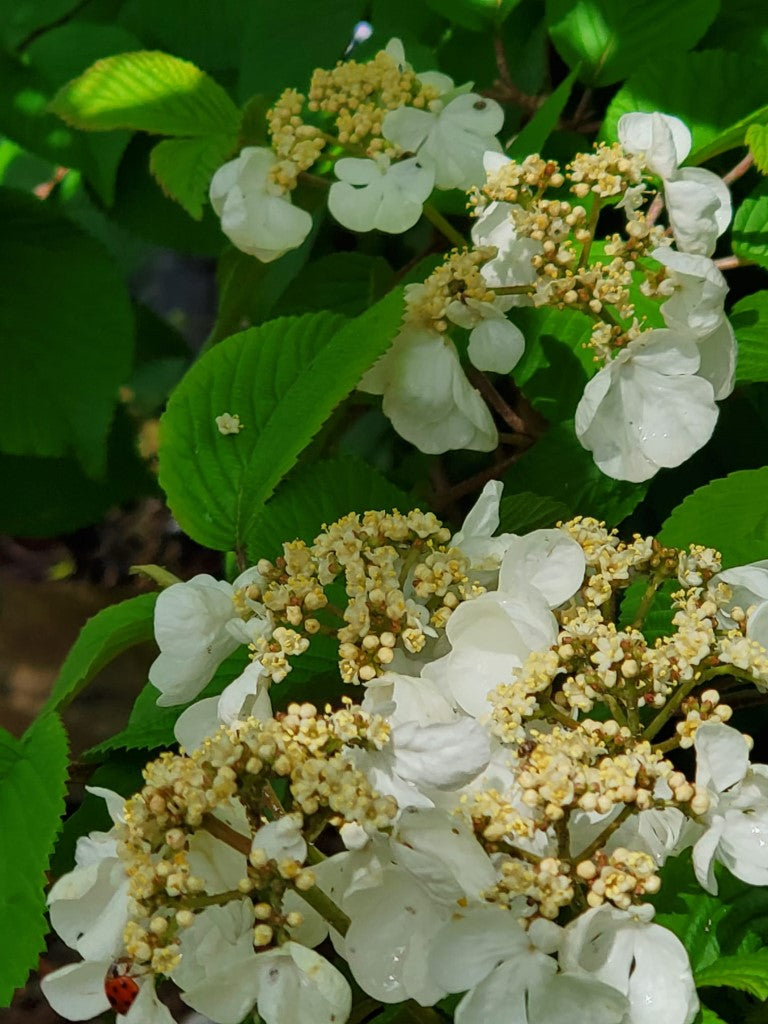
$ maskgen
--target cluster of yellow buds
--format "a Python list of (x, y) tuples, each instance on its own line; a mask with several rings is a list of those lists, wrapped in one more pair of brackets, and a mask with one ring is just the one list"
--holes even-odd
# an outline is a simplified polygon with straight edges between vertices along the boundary
[[(261, 948), (287, 940), (289, 929), (301, 923), (301, 913), (284, 907), (285, 894), (292, 890), (306, 896), (315, 885), (315, 875), (306, 860), (306, 842), (299, 841), (300, 856), (271, 857), (259, 845), (259, 828), (275, 820), (297, 836), (318, 834), (327, 823), (338, 827), (353, 822), (376, 830), (390, 826), (398, 809), (392, 798), (379, 796), (349, 758), (350, 748), (380, 749), (389, 739), (388, 723), (352, 706), (320, 714), (312, 704), (294, 705), (267, 722), (249, 719), (232, 729), (221, 729), (190, 755), (165, 753), (144, 769), (145, 787), (126, 803), (122, 823), (117, 828), (118, 851), (128, 877), (131, 915), (123, 937), (127, 954), (139, 965), (148, 965), (156, 973), (168, 973), (179, 961), (179, 932), (193, 924), (197, 913), (205, 908), (247, 898), (253, 902), (256, 922), (254, 943)], [(227, 854), (224, 862), (238, 875), (230, 889), (220, 892), (222, 864), (217, 863)], [(279, 800), (272, 783), (283, 778), (287, 782), (286, 808)]]
[[(284, 544), (284, 554), (273, 563), (263, 558), (256, 566), (265, 584), (248, 586), (248, 599), (263, 604), (276, 626), (251, 644), (252, 653), (275, 683), (281, 681), (291, 669), (290, 657), (303, 654), (317, 633), (334, 636), (339, 644), (339, 667), (344, 682), (364, 683), (391, 669), (395, 660), (422, 653), (428, 643), (441, 635), (451, 614), (458, 604), (482, 593), (483, 589), (471, 576), (469, 559), (459, 550), (449, 547), (450, 533), (433, 514), (416, 510), (407, 514), (375, 512), (348, 515), (324, 530), (311, 546), (299, 541)], [(342, 580), (347, 602), (343, 609), (330, 602), (325, 588), (337, 587)]]

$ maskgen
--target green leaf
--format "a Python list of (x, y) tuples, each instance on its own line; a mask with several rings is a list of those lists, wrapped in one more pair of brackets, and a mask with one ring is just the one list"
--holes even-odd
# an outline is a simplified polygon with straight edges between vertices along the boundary
[(736, 304), (731, 311), (730, 319), (738, 341), (738, 359), (736, 375), (738, 383), (748, 383), (758, 381), (768, 381), (768, 291), (764, 290), (747, 296)]
[(101, 610), (87, 621), (67, 656), (45, 706), (45, 710), (58, 710), (68, 705), (93, 679), (102, 669), (124, 651), (131, 647), (154, 638), (153, 617), (157, 593), (147, 593), (129, 599)]
[(652, 112), (659, 111), (677, 116), (684, 120), (692, 132), (692, 155), (688, 162), (702, 162), (709, 146), (717, 140), (721, 134), (765, 104), (764, 75), (765, 63), (740, 54), (717, 50), (676, 54), (671, 60), (654, 60), (645, 64), (632, 74), (610, 103), (602, 130), (607, 139), (617, 139), (617, 122), (623, 114), (636, 111)]
[(586, 315), (574, 310), (522, 308), (513, 312), (513, 319), (525, 336), (526, 346), (524, 355), (514, 372), (515, 380), (537, 411), (552, 422), (573, 417), (586, 383), (596, 370), (591, 351), (584, 347), (591, 334), (592, 322)]
[(729, 957), (722, 957), (715, 963), (697, 972), (695, 977), (696, 987), (726, 987), (738, 989), (747, 992), (761, 1000), (768, 1000), (768, 950), (764, 949), (753, 953)]
[(768, 181), (762, 181), (744, 200), (735, 213), (732, 229), (732, 242), (734, 254), (743, 259), (750, 260), (765, 268), (768, 268)]
[(214, 173), (232, 153), (234, 136), (226, 134), (216, 134), (204, 137), (163, 140), (154, 147), (150, 156), (150, 169), (165, 193), (180, 203), (193, 218), (199, 221), (202, 217), (204, 204), (207, 200), (209, 186)]
[[(365, 370), (388, 348), (402, 318), (402, 288), (398, 288), (352, 322), (327, 312), (276, 320), (225, 339), (195, 364), (174, 392), (161, 422), (160, 457), (160, 481), (181, 527), (200, 543), (219, 550), (239, 549), (247, 545), (250, 531), (261, 507), (338, 403), (354, 388)], [(223, 413), (238, 414), (245, 429), (235, 435), (221, 436), (214, 418)]]
[(106, 442), (119, 388), (130, 373), (133, 345), (132, 313), (125, 284), (102, 246), (48, 206), (29, 196), (4, 189), (0, 191), (0, 220), (3, 224), (3, 243), (0, 255), (0, 346), (3, 364), (0, 393), (3, 415), (0, 424), (0, 448), (8, 454), (56, 457), (74, 453), (90, 476), (103, 472), (106, 456)]
[(57, 715), (47, 714), (36, 720), (21, 740), (17, 740), (4, 730), (0, 730), (0, 816), (4, 841), (0, 846), (0, 921), (0, 1007), (8, 1005), (15, 989), (24, 985), (29, 971), (37, 962), (48, 928), (45, 916), (45, 875), (63, 811), (68, 762), (66, 733)]
[(23, 43), (40, 30), (66, 16), (80, 4), (81, 0), (1, 0), (0, 5), (0, 35), (7, 49), (14, 49)]
[(555, 499), (567, 507), (569, 516), (580, 514), (605, 520), (609, 526), (617, 525), (632, 512), (644, 496), (647, 485), (614, 480), (604, 475), (595, 465), (590, 454), (579, 443), (575, 436), (572, 421), (551, 427), (505, 476), (505, 493), (530, 492)]
[(482, 32), (494, 27), (499, 27), (521, 0), (425, 0), (429, 7), (451, 22), (464, 28), (477, 32)]
[(158, 707), (156, 703), (160, 693), (152, 684), (147, 683), (136, 698), (126, 727), (115, 735), (87, 751), (84, 756), (87, 760), (100, 759), (107, 753), (117, 750), (150, 750), (172, 747), (177, 743), (174, 732), (175, 724), (181, 713), (193, 704), (205, 698), (217, 696), (236, 678), (240, 675), (248, 663), (247, 651), (244, 646), (223, 661), (208, 684), (193, 700), (183, 704), (167, 707)]
[(348, 513), (397, 508), (405, 512), (412, 506), (409, 496), (361, 460), (346, 458), (304, 464), (297, 468), (280, 486), (273, 497), (255, 518), (249, 532), (247, 554), (253, 564), (264, 557), (272, 560), (282, 552), (282, 542), (300, 539), (310, 543), (326, 526)]
[(768, 491), (768, 466), (757, 469), (738, 471), (696, 490), (675, 508), (664, 524), (657, 538), (664, 544), (681, 547), (696, 543), (716, 548), (722, 553), (724, 566), (729, 567), (768, 558), (768, 509), (765, 498)]
[(527, 492), (508, 494), (503, 497), (500, 504), (500, 521), (499, 532), (509, 532), (517, 534), (523, 534), (539, 529), (552, 527), (559, 521), (569, 518), (569, 509), (565, 504), (550, 497), (542, 496)]
[[(673, 610), (671, 603), (671, 595), (680, 588), (676, 581), (667, 581), (657, 590), (641, 627), (643, 633), (651, 646), (657, 638), (670, 635), (673, 630), (672, 624)], [(648, 584), (647, 577), (638, 577), (625, 590), (622, 598), (619, 619), (619, 628), (624, 629), (633, 624), (637, 616), (641, 602), (645, 596)]]
[(581, 63), (580, 78), (592, 85), (607, 86), (626, 77), (627, 69), (648, 60), (658, 61), (661, 67), (667, 67), (666, 54), (676, 59), (698, 42), (716, 16), (719, 6), (718, 0), (679, 0), (674, 5), (662, 0), (647, 0), (641, 6), (632, 0), (569, 0), (547, 0), (546, 6), (551, 38), (557, 50), (571, 69)]
[(197, 137), (222, 134), (236, 135), (239, 128), (239, 111), (227, 94), (216, 82), (192, 63), (159, 51), (136, 51), (99, 60), (81, 75), (60, 89), (49, 108), (74, 127), (91, 130), (126, 128), (164, 135)]
[(687, 162), (693, 164), (700, 164), (726, 151), (748, 144), (747, 136), (754, 126), (758, 125), (768, 117), (768, 105), (763, 105), (746, 116), (741, 118), (734, 124), (721, 131), (710, 142), (695, 149), (689, 157)]
[(749, 148), (754, 160), (755, 164), (763, 175), (768, 175), (768, 125), (755, 123), (750, 125), (746, 130), (745, 141)]
[(394, 284), (394, 272), (383, 257), (356, 252), (338, 252), (324, 256), (308, 265), (288, 286), (276, 307), (277, 315), (297, 314), (325, 309), (351, 316), (360, 315), (387, 292)]
[(570, 96), (579, 69), (575, 68), (557, 87), (540, 107), (507, 149), (507, 153), (512, 159), (521, 160), (531, 153), (542, 153), (547, 140), (555, 128)]

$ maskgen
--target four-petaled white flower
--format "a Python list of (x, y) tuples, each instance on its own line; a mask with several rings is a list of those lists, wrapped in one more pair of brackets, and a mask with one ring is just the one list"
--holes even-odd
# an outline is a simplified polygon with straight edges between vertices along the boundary
[(328, 198), (328, 208), (338, 222), (352, 231), (366, 232), (376, 229), (387, 233), (396, 234), (406, 231), (420, 219), (423, 205), (434, 186), (434, 170), (424, 166), (415, 157), (392, 164), (387, 156), (381, 156), (376, 159), (342, 158), (335, 163), (334, 172), (339, 180), (331, 185)]
[(721, 723), (707, 722), (698, 728), (694, 740), (697, 758), (696, 785), (707, 789), (710, 799), (710, 808), (704, 817), (707, 828), (693, 847), (693, 862), (698, 882), (710, 892), (716, 893), (718, 888), (714, 872), (714, 862), (722, 863), (737, 877), (751, 885), (768, 886), (768, 766), (749, 762), (749, 747), (744, 736), (736, 730)]
[(588, 382), (576, 411), (575, 430), (582, 445), (592, 452), (596, 464), (605, 473), (613, 478), (639, 482), (650, 478), (662, 467), (677, 467), (704, 445), (713, 433), (718, 414), (713, 387), (699, 372), (702, 358), (695, 338), (665, 329), (646, 331), (632, 341)]
[(276, 260), (286, 252), (300, 246), (311, 230), (312, 220), (310, 214), (292, 204), (290, 194), (272, 179), (271, 172), (278, 160), (273, 151), (262, 147), (245, 147), (238, 157), (219, 168), (214, 175), (210, 185), (210, 202), (221, 220), (222, 230), (237, 248), (265, 262)]
[(625, 150), (631, 153), (643, 154), (648, 168), (662, 180), (669, 219), (678, 248), (683, 252), (710, 255), (714, 250), (717, 239), (727, 228), (731, 218), (731, 203), (729, 190), (720, 177), (712, 172), (699, 167), (679, 168), (690, 151), (692, 139), (688, 127), (676, 117), (655, 112), (651, 113), (632, 113), (622, 116), (618, 125), (619, 140)]
[(465, 376), (454, 343), (444, 335), (427, 327), (405, 326), (397, 336), (388, 352), (367, 372), (358, 386), (361, 391), (383, 395), (382, 409), (398, 433), (422, 451), (433, 454), (462, 448), (479, 451), (491, 451), (496, 447), (498, 435), (487, 405)]
[(502, 151), (496, 135), (502, 128), (504, 117), (502, 108), (494, 101), (473, 93), (460, 93), (452, 98), (450, 93), (433, 101), (430, 110), (421, 110), (414, 107), (403, 106), (391, 111), (385, 116), (382, 127), (382, 135), (405, 151), (415, 154), (421, 165), (433, 167), (436, 186), (441, 189), (461, 188), (467, 189), (482, 182), (484, 178), (483, 156), (486, 151)]
[(583, 912), (565, 928), (559, 959), (562, 969), (591, 977), (603, 982), (625, 995), (630, 1005), (627, 1012), (621, 1019), (622, 1024), (657, 1024), (662, 1020), (667, 1024), (690, 1024), (698, 1013), (699, 1004), (687, 954), (682, 944), (670, 930), (650, 922), (654, 909), (648, 905), (624, 911), (606, 905)]

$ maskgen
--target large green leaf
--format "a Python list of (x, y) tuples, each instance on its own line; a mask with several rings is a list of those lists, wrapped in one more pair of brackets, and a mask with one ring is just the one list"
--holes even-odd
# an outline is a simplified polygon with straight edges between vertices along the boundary
[(715, 963), (697, 972), (695, 978), (697, 987), (728, 987), (746, 991), (760, 1000), (768, 1000), (768, 950), (763, 949), (754, 953), (728, 957), (722, 957)]
[(743, 259), (752, 261), (763, 267), (768, 269), (768, 181), (763, 180), (744, 200), (736, 212), (732, 229), (732, 241), (734, 253)]
[(392, 286), (395, 274), (384, 258), (359, 252), (338, 252), (324, 256), (306, 266), (287, 287), (276, 307), (278, 315), (296, 314), (325, 309), (351, 316), (359, 315), (384, 295)]
[(48, 700), (45, 706), (47, 710), (60, 709), (70, 703), (93, 679), (102, 669), (126, 649), (153, 639), (154, 634), (153, 623), (154, 609), (157, 593), (147, 593), (129, 599), (101, 610), (87, 621), (67, 656)]
[[(172, 395), (161, 423), (160, 456), (160, 480), (179, 524), (197, 541), (220, 551), (247, 546), (251, 528), (266, 501), (334, 408), (355, 386), (365, 370), (385, 351), (397, 331), (402, 313), (402, 289), (396, 289), (353, 322), (328, 312), (275, 320), (226, 339), (198, 361)], [(237, 414), (244, 427), (240, 433), (223, 436), (216, 426), (216, 417), (224, 413)]]
[(609, 85), (626, 77), (628, 70), (646, 60), (653, 60), (666, 67), (665, 55), (679, 57), (702, 37), (718, 11), (720, 0), (681, 0), (671, 5), (665, 0), (647, 0), (642, 4), (629, 0), (566, 0), (547, 0), (547, 14), (552, 42), (571, 69), (581, 64), (580, 78), (592, 85)]
[(65, 17), (75, 8), (80, 6), (81, 0), (0, 0), (0, 36), (9, 50), (23, 44), (41, 30)]
[(167, 51), (212, 71), (239, 69), (242, 61), (251, 59), (251, 55), (243, 47), (244, 27), (257, 4), (245, 3), (240, 0), (175, 0), (163, 0), (162, 4), (153, 0), (122, 0), (116, 15), (120, 23), (138, 35), (149, 48)]
[(50, 107), (68, 123), (81, 129), (100, 130), (126, 128), (164, 135), (197, 137), (219, 134), (236, 135), (239, 127), (239, 111), (227, 94), (216, 82), (192, 63), (158, 51), (135, 51), (99, 60), (81, 75), (60, 89)]
[(727, 129), (765, 105), (764, 83), (766, 63), (740, 54), (717, 50), (675, 55), (674, 59), (649, 61), (631, 75), (609, 105), (602, 131), (609, 138), (616, 139), (618, 120), (623, 114), (636, 111), (659, 111), (681, 117), (692, 131), (692, 154), (700, 154)]
[(536, 409), (549, 420), (558, 421), (573, 416), (586, 384), (596, 370), (591, 351), (584, 347), (590, 337), (592, 322), (586, 315), (574, 310), (522, 308), (513, 312), (514, 320), (524, 334), (526, 345), (524, 356), (514, 371), (514, 377)]
[(747, 296), (734, 306), (730, 317), (738, 342), (737, 382), (742, 383), (761, 381), (768, 381), (768, 291), (763, 290)]
[(95, 476), (104, 470), (106, 442), (119, 388), (130, 373), (133, 345), (132, 315), (126, 287), (104, 248), (65, 218), (31, 196), (0, 189), (0, 220), (3, 225), (3, 243), (0, 255), (0, 347), (2, 354), (0, 448), (9, 454), (56, 457), (74, 453), (88, 473)]
[[(671, 602), (671, 594), (680, 589), (677, 581), (667, 581), (656, 591), (648, 611), (644, 616), (641, 628), (644, 635), (651, 645), (658, 637), (670, 635), (673, 630), (672, 619), (674, 612)], [(623, 630), (635, 622), (643, 599), (647, 591), (648, 581), (646, 577), (637, 577), (624, 592), (620, 607), (619, 625)]]
[(63, 810), (68, 761), (66, 735), (58, 715), (48, 714), (37, 720), (20, 741), (0, 729), (0, 819), (2, 826), (0, 845), (0, 920), (0, 1006), (7, 1006), (16, 988), (23, 986), (42, 949), (47, 931), (44, 894), (45, 874)]
[(264, 557), (273, 559), (281, 553), (283, 542), (300, 539), (310, 542), (320, 533), (323, 527), (350, 512), (397, 508), (406, 512), (412, 504), (408, 496), (380, 473), (358, 459), (344, 458), (305, 464), (297, 468), (280, 486), (273, 497), (256, 517), (249, 532), (247, 554), (253, 563)]
[(604, 475), (595, 465), (591, 455), (578, 443), (571, 421), (551, 427), (504, 477), (506, 494), (528, 492), (552, 498), (567, 506), (569, 516), (579, 514), (605, 520), (609, 526), (616, 525), (631, 513), (643, 498), (648, 485), (615, 480)]
[(762, 124), (768, 117), (768, 105), (762, 105), (745, 116), (740, 118), (734, 123), (719, 131), (715, 137), (708, 142), (695, 148), (688, 159), (689, 163), (700, 164), (723, 152), (745, 145), (750, 145), (750, 134), (753, 139), (760, 138), (753, 133), (762, 131)]
[(758, 469), (738, 471), (724, 478), (715, 480), (693, 492), (675, 509), (664, 524), (659, 536), (662, 543), (683, 547), (691, 543), (698, 543), (718, 549), (723, 554), (723, 563), (727, 567), (768, 558), (768, 466)]

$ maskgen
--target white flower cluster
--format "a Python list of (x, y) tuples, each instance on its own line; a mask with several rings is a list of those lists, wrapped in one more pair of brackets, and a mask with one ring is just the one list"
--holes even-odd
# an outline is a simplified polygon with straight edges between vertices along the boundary
[[(715, 863), (750, 884), (768, 885), (768, 766), (749, 763), (750, 740), (728, 724), (732, 710), (720, 695), (745, 681), (768, 690), (768, 564), (721, 571), (718, 553), (697, 546), (681, 552), (640, 536), (625, 544), (595, 520), (581, 518), (524, 536), (498, 535), (500, 486), (490, 484), (453, 538), (432, 515), (375, 513), (346, 517), (325, 530), (312, 545), (286, 544), (283, 559), (253, 568), (230, 585), (203, 576), (168, 588), (157, 603), (157, 634), (162, 652), (151, 673), (166, 705), (194, 697), (237, 642), (251, 644), (254, 665), (201, 715), (211, 726), (191, 753), (165, 754), (146, 768), (144, 789), (126, 802), (102, 790), (115, 826), (79, 840), (74, 870), (56, 882), (49, 897), (52, 926), (84, 960), (46, 976), (42, 987), (56, 1010), (73, 1021), (95, 1016), (113, 1002), (129, 1024), (169, 1024), (171, 1017), (155, 993), (156, 979), (171, 978), (189, 1005), (219, 1024), (236, 1024), (255, 1008), (265, 1024), (343, 1024), (351, 1013), (351, 989), (342, 973), (315, 947), (328, 938), (363, 992), (382, 1003), (434, 1004), (451, 993), (463, 993), (454, 1015), (459, 1024), (515, 1019), (526, 1024), (563, 1024), (580, 1004), (601, 1024), (691, 1024), (699, 1008), (687, 953), (673, 933), (654, 923), (647, 897), (657, 893), (665, 858), (692, 846), (695, 872), (704, 889), (716, 891)], [(271, 717), (266, 693), (318, 632), (337, 635), (341, 677), (366, 687), (360, 706), (344, 698), (340, 711), (293, 703)], [(651, 645), (642, 634), (642, 619), (662, 581), (677, 579), (672, 632)], [(633, 626), (618, 626), (614, 612), (629, 584), (644, 577), (648, 586)], [(692, 745), (697, 773), (689, 780), (668, 755)], [(326, 589), (347, 592), (346, 609), (322, 600)]]
[[(724, 313), (726, 282), (710, 257), (717, 238), (727, 227), (732, 213), (728, 189), (716, 175), (704, 169), (678, 167), (690, 149), (691, 136), (683, 122), (663, 114), (625, 114), (619, 124), (620, 145), (597, 145), (593, 153), (578, 154), (562, 174), (557, 164), (532, 155), (519, 164), (494, 151), (485, 154), (486, 182), (471, 194), (476, 213), (471, 250), (449, 254), (445, 267), (472, 265), (475, 281), (443, 267), (418, 290), (408, 289), (405, 323), (388, 354), (362, 379), (361, 389), (383, 394), (383, 408), (398, 432), (424, 452), (437, 453), (461, 447), (489, 451), (498, 444), (498, 433), (485, 401), (466, 378), (450, 334), (457, 327), (470, 329), (468, 359), (478, 369), (508, 374), (523, 354), (524, 340), (504, 314), (515, 304), (578, 310), (594, 321), (590, 345), (602, 367), (586, 386), (574, 418), (577, 436), (607, 476), (634, 481), (649, 479), (662, 467), (677, 467), (709, 440), (717, 420), (717, 403), (733, 389), (736, 352), (735, 335)], [(651, 209), (642, 209), (653, 178), (660, 179), (669, 219), (669, 232), (655, 225)], [(650, 327), (632, 299), (632, 285), (659, 303), (664, 327)], [(599, 240), (599, 212), (609, 208), (623, 210), (626, 229)], [(563, 194), (565, 186), (578, 202)]]
[(292, 204), (291, 192), (315, 164), (332, 162), (333, 180), (328, 196), (328, 209), (338, 222), (356, 232), (381, 231), (398, 235), (417, 223), (432, 189), (466, 189), (483, 181), (483, 153), (501, 150), (496, 137), (503, 124), (503, 111), (496, 102), (472, 92), (470, 83), (457, 88), (449, 77), (434, 71), (416, 75), (405, 59), (402, 44), (395, 39), (369, 62), (343, 61), (333, 71), (316, 70), (306, 97), (292, 89), (286, 90), (268, 114), (271, 147), (249, 146), (215, 173), (210, 186), (210, 198), (225, 233), (236, 247), (268, 263), (300, 245), (311, 231), (312, 215)]

